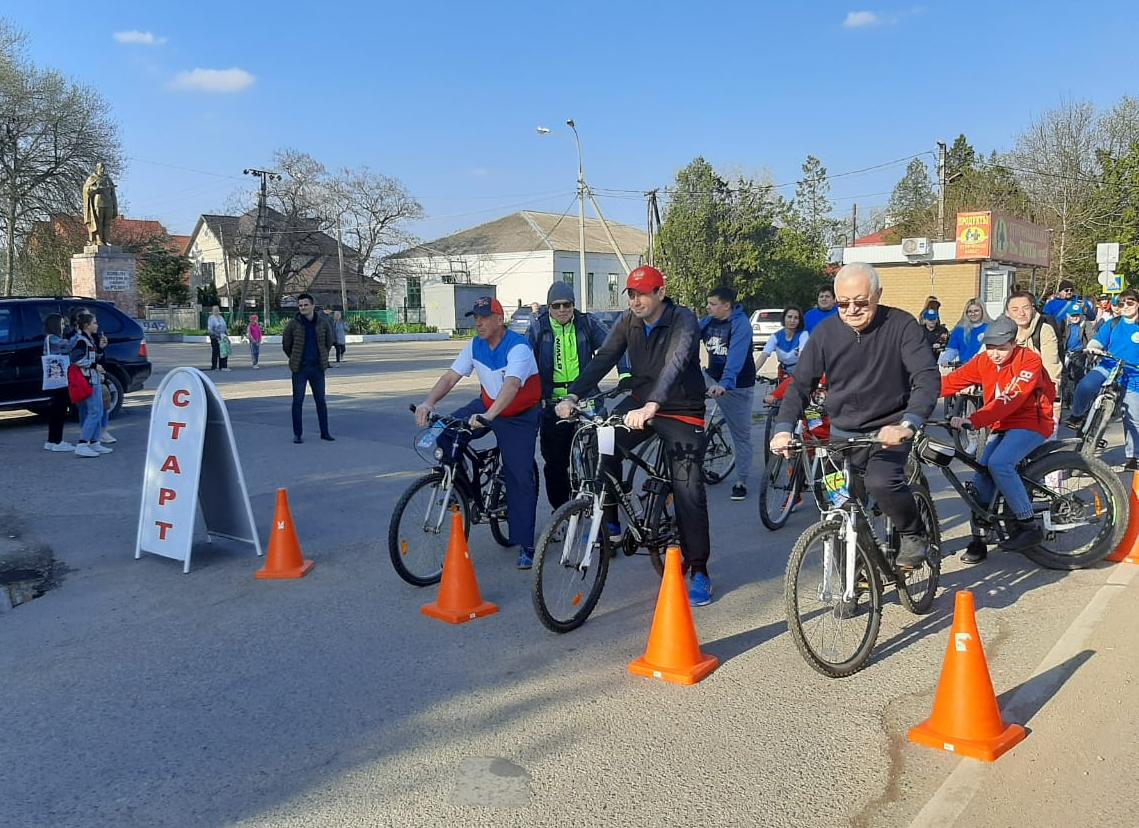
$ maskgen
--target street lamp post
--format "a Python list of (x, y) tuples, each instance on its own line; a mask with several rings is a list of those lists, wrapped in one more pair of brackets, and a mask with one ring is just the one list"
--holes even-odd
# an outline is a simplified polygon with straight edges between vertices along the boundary
[(586, 260), (585, 229), (585, 200), (586, 194), (582, 151), (580, 138), (573, 119), (568, 119), (566, 123), (574, 133), (579, 163), (578, 178), (579, 220), (579, 257), (581, 289), (580, 294), (580, 307), (583, 312), (588, 311), (588, 276)]

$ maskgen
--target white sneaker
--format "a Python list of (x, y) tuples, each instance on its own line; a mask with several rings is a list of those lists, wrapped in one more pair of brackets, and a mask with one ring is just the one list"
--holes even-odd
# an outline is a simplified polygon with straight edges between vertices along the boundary
[(86, 443), (80, 443), (75, 450), (75, 454), (78, 456), (88, 458), (100, 456), (100, 452), (93, 449), (91, 445)]
[(55, 452), (73, 452), (76, 447), (75, 445), (65, 441), (61, 441), (60, 443), (55, 443), (45, 442), (44, 447), (45, 450)]
[(255, 370), (259, 370), (260, 368), (259, 364), (256, 364), (251, 367)]
[(117, 442), (117, 438), (116, 438), (108, 431), (104, 431), (100, 437), (98, 442), (105, 444), (112, 444)]
[(227, 367), (228, 368), (224, 368), (220, 369), (221, 371), (226, 372), (230, 372), (233, 370), (231, 369)]
[(106, 454), (113, 453), (114, 450), (110, 447), (104, 446), (97, 442), (89, 444), (92, 449), (96, 452), (100, 454)]

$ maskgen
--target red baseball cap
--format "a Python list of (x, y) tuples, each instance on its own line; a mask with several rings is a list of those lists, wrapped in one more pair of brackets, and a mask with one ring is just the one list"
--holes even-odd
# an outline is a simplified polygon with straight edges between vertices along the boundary
[(663, 274), (655, 268), (650, 266), (642, 266), (633, 270), (627, 278), (626, 289), (635, 291), (639, 293), (649, 293), (664, 286), (665, 282)]
[(475, 316), (484, 316), (495, 315), (504, 316), (504, 311), (502, 306), (497, 299), (487, 296), (477, 298), (471, 310), (464, 315), (468, 317)]

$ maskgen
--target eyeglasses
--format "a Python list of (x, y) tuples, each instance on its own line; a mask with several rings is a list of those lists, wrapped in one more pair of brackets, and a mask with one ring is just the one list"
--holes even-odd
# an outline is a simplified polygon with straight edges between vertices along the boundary
[(856, 299), (852, 300), (836, 300), (835, 305), (843, 312), (848, 311), (852, 306), (857, 309), (862, 310), (866, 309), (873, 304), (873, 300), (867, 299)]
[(1139, 300), (1131, 299), (1121, 300), (1120, 305), (1125, 306), (1134, 306), (1139, 305)]
[(574, 306), (574, 302), (564, 301), (560, 301), (556, 302), (550, 303), (549, 308), (556, 311), (572, 309)]

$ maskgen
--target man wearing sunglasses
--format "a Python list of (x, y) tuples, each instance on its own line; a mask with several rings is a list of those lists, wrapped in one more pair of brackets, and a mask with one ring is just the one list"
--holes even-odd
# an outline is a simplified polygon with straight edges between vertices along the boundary
[[(1102, 325), (1088, 344), (1086, 350), (1090, 353), (1116, 357), (1130, 364), (1139, 364), (1139, 293), (1129, 288), (1119, 295), (1120, 316)], [(1123, 379), (1125, 394), (1123, 400), (1123, 416), (1125, 432), (1125, 471), (1139, 471), (1139, 371), (1124, 369)], [(1075, 427), (1087, 412), (1107, 377), (1112, 361), (1108, 360), (1089, 372), (1076, 386), (1073, 396), (1070, 425)]]
[[(567, 394), (571, 385), (588, 366), (606, 339), (607, 331), (594, 315), (576, 311), (573, 287), (559, 280), (550, 287), (547, 297), (548, 311), (537, 316), (527, 332), (527, 338), (536, 358), (541, 383), (543, 408), (539, 440), (543, 462), (547, 497), (552, 508), (557, 509), (570, 498), (569, 470), (571, 445), (575, 429), (560, 423), (553, 409)], [(597, 394), (595, 386), (587, 391), (587, 395)]]
[[(617, 429), (616, 444), (628, 450), (658, 433), (668, 455), (682, 554), (692, 574), (688, 597), (693, 607), (711, 603), (711, 588), (707, 567), (710, 548), (706, 493), (702, 475), (704, 440), (705, 384), (699, 363), (700, 332), (697, 319), (692, 311), (666, 298), (663, 273), (649, 265), (633, 269), (626, 282), (630, 308), (616, 321), (602, 348), (570, 388), (565, 401), (556, 407), (559, 418), (573, 415), (573, 402), (590, 391), (627, 353), (631, 376), (631, 394), (614, 409), (623, 416), (629, 430)], [(616, 505), (610, 502), (605, 511), (610, 533), (619, 529)], [(606, 469), (620, 480), (620, 454), (606, 457)]]
[(922, 328), (909, 313), (879, 303), (882, 292), (877, 271), (869, 264), (855, 263), (842, 266), (834, 280), (838, 316), (819, 323), (804, 349), (782, 403), (771, 443), (771, 451), (786, 454), (794, 429), (811, 394), (825, 373), (827, 380), (827, 406), (832, 438), (876, 436), (882, 446), (850, 453), (854, 468), (863, 478), (866, 489), (897, 527), (901, 536), (897, 565), (904, 568), (918, 568), (926, 561), (927, 544), (920, 518), (905, 476), (905, 463), (910, 451), (906, 443), (931, 414), (940, 395), (940, 376), (932, 353), (925, 341)]

